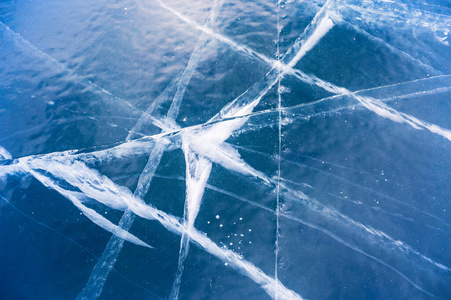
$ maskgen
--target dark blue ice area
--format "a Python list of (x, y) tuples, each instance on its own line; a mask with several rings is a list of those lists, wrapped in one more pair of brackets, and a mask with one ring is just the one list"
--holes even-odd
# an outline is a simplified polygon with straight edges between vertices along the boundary
[(0, 299), (434, 299), (451, 299), (451, 3), (447, 0), (383, 0), (243, 1), (239, 0), (61, 1), (1, 1), (0, 7)]

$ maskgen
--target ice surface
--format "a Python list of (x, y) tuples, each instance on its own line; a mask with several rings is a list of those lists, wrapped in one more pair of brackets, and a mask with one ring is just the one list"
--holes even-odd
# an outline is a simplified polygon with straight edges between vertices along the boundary
[(0, 298), (76, 299), (146, 298), (157, 299), (388, 299), (446, 299), (451, 297), (450, 171), (451, 167), (451, 51), (449, 43), (451, 8), (448, 1), (355, 1), (351, 0), (303, 1), (250, 1), (228, 0), (202, 1), (148, 1), (62, 3), (50, 0), (41, 5), (25, 2), (9, 2), (0, 7), (0, 78), (0, 206), (2, 243), (14, 245), (0, 249), (2, 272)]

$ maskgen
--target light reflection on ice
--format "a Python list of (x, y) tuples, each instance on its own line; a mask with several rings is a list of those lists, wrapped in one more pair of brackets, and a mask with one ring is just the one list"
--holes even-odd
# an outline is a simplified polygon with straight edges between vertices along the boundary
[[(314, 230), (396, 273), (414, 288), (429, 296), (435, 297), (440, 291), (430, 289), (437, 277), (450, 279), (451, 269), (403, 241), (347, 215), (339, 209), (308, 195), (307, 189), (315, 192), (321, 188), (286, 178), (281, 169), (281, 164), (290, 164), (300, 168), (308, 168), (358, 189), (368, 190), (382, 198), (417, 211), (449, 231), (449, 224), (439, 217), (405, 202), (319, 168), (284, 158), (282, 151), (282, 131), (287, 127), (318, 116), (328, 116), (355, 109), (357, 114), (367, 110), (375, 115), (393, 122), (393, 126), (404, 126), (451, 141), (451, 131), (445, 127), (393, 108), (397, 102), (449, 92), (451, 78), (436, 66), (418, 56), (407, 48), (393, 45), (370, 32), (374, 26), (385, 26), (390, 23), (426, 27), (446, 48), (451, 16), (440, 13), (422, 9), (422, 5), (392, 1), (366, 1), (362, 4), (354, 1), (320, 1), (316, 14), (283, 55), (276, 54), (276, 60), (220, 32), (214, 27), (227, 0), (215, 1), (205, 24), (201, 24), (165, 2), (157, 0), (157, 4), (199, 32), (200, 37), (185, 69), (180, 71), (162, 93), (144, 110), (117, 96), (77, 73), (34, 46), (1, 22), (1, 34), (30, 49), (68, 74), (72, 80), (83, 83), (87, 88), (114, 99), (116, 104), (139, 115), (124, 141), (101, 148), (71, 150), (13, 158), (5, 148), (0, 147), (0, 179), (6, 184), (9, 178), (29, 174), (46, 187), (56, 191), (67, 199), (95, 224), (113, 234), (84, 288), (78, 295), (79, 299), (98, 299), (125, 241), (152, 249), (145, 239), (129, 232), (136, 217), (160, 223), (166, 230), (180, 236), (180, 246), (177, 269), (169, 296), (170, 299), (178, 299), (189, 247), (193, 244), (221, 260), (225, 267), (231, 267), (253, 280), (273, 299), (302, 299), (303, 291), (287, 286), (278, 278), (279, 258), (284, 253), (279, 247), (279, 222), (289, 220)], [(391, 84), (353, 91), (298, 69), (302, 60), (336, 29), (342, 27), (348, 28), (400, 58), (433, 75), (407, 82)], [(269, 70), (261, 80), (254, 83), (245, 91), (216, 112), (204, 123), (183, 127), (177, 121), (185, 93), (205, 55), (216, 47), (229, 47), (235, 52), (268, 66)], [(226, 244), (219, 243), (195, 227), (206, 189), (267, 212), (276, 218), (274, 274), (267, 274), (255, 263), (247, 260), (240, 252), (242, 244), (254, 244), (248, 235), (253, 229), (228, 233)], [(158, 209), (151, 203), (145, 203), (144, 199), (154, 178), (183, 181), (186, 186), (183, 216), (179, 217)], [(223, 168), (238, 177), (246, 177), (251, 183), (249, 188), (264, 186), (274, 191), (277, 199), (275, 206), (269, 206), (258, 199), (250, 199), (209, 183), (211, 173), (217, 168)], [(138, 177), (134, 192), (95, 170), (94, 165), (114, 160), (148, 156), (146, 165)], [(266, 127), (278, 127), (278, 154), (269, 154), (228, 142), (231, 138), (253, 131), (258, 131)], [(329, 92), (332, 96), (288, 107), (282, 106), (284, 95), (292, 93), (290, 88), (281, 86), (281, 81), (288, 77), (307, 85)], [(165, 177), (156, 173), (164, 153), (181, 149), (184, 155), (185, 177)], [(267, 174), (246, 161), (245, 153), (277, 160), (278, 164), (277, 174)], [(402, 216), (402, 212), (391, 212), (369, 204), (361, 199), (349, 199), (340, 191), (340, 195), (330, 194), (334, 198), (381, 212), (394, 218)], [(263, 110), (255, 110), (277, 84), (278, 106)], [(101, 212), (90, 206), (93, 202), (123, 213), (118, 225), (109, 220), (107, 212)], [(217, 231), (227, 229), (226, 218), (219, 214), (205, 224), (216, 224)], [(291, 7), (289, 1), (278, 1), (275, 10)], [(414, 84), (431, 81), (431, 88), (416, 89)], [(149, 135), (147, 128), (151, 126), (158, 128), (161, 132)], [(351, 168), (333, 163), (326, 164), (351, 172)], [(281, 19), (277, 11), (277, 25)], [(15, 210), (15, 205), (4, 198)], [(278, 41), (282, 28), (278, 28)], [(419, 281), (416, 272), (421, 273)], [(118, 125), (109, 123), (112, 128)]]

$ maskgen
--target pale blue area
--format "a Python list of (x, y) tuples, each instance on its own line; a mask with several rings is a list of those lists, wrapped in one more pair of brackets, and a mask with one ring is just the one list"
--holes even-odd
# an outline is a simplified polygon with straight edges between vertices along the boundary
[[(186, 191), (186, 167), (182, 134), (191, 130), (200, 137), (210, 119), (225, 125), (219, 112), (240, 95), (244, 107), (269, 86), (242, 126), (236, 129), (213, 153), (193, 152), (213, 162), (194, 226), (218, 246), (232, 250), (283, 287), (306, 299), (451, 299), (451, 41), (451, 4), (447, 1), (356, 1), (352, 0), (280, 1), (257, 1), (226, 0), (222, 1), (61, 1), (2, 1), (0, 10), (0, 299), (96, 299), (160, 299), (174, 295), (174, 279), (180, 275), (179, 299), (267, 299), (271, 294), (248, 272), (190, 240), (185, 259), (179, 259), (181, 236), (158, 222), (138, 216), (130, 222), (130, 233), (155, 249), (151, 249), (118, 239), (104, 252), (112, 234), (88, 219), (62, 192), (44, 185), (38, 177), (19, 167), (19, 158), (31, 166), (42, 159), (40, 174), (53, 181), (64, 191), (81, 192), (73, 183), (60, 178), (49, 169), (55, 160), (68, 167), (74, 154), (101, 179), (91, 185), (98, 189), (111, 180), (160, 210), (183, 221)], [(280, 77), (280, 89), (274, 62), (294, 57), (284, 56), (299, 36), (313, 40), (326, 13), (333, 24), (305, 55)], [(148, 138), (146, 147), (135, 147), (132, 154), (117, 152), (102, 160), (92, 155), (129, 141), (170, 131), (167, 146)], [(114, 209), (87, 195), (84, 204), (115, 224), (120, 223), (124, 208)], [(222, 151), (234, 156), (235, 162), (250, 173), (241, 172), (211, 158)], [(117, 248), (110, 270), (97, 271), (96, 264), (113, 252)], [(150, 174), (150, 186), (140, 191), (139, 180), (145, 181), (143, 168)], [(67, 173), (83, 179), (86, 175), (68, 168)], [(206, 145), (221, 133), (221, 129), (200, 144)], [(104, 285), (87, 280), (103, 277)], [(240, 120), (241, 116), (232, 113), (228, 119)]]

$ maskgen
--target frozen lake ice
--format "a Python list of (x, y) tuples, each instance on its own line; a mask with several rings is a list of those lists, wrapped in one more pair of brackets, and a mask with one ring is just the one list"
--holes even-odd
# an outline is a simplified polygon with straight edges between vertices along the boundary
[(451, 299), (451, 53), (449, 33), (451, 29), (451, 3), (446, 0), (386, 0), (242, 1), (238, 0), (62, 1), (19, 1), (0, 3), (0, 299), (447, 299)]

